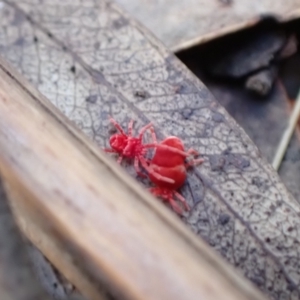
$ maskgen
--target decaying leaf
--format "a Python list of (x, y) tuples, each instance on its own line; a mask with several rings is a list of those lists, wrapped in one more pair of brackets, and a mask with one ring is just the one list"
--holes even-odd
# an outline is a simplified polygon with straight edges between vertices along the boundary
[(263, 0), (259, 1), (243, 0), (195, 0), (177, 1), (171, 0), (167, 1), (129, 0), (117, 0), (116, 2), (120, 4), (144, 25), (146, 26), (164, 42), (167, 47), (176, 52), (232, 32), (249, 27), (257, 23), (262, 19), (266, 17), (272, 17), (279, 21), (287, 21), (299, 17), (300, 13), (300, 4), (299, 0), (289, 0), (285, 1), (277, 0)]
[[(218, 85), (208, 84), (209, 88), (220, 102), (245, 130), (256, 144), (267, 159), (271, 163), (274, 157), (278, 144), (287, 125), (289, 116), (289, 109), (286, 95), (282, 88), (277, 83), (273, 92), (268, 98), (258, 102), (252, 95), (245, 96), (245, 92), (238, 88), (230, 88)], [(295, 134), (290, 143), (286, 154), (282, 162), (279, 172), (282, 181), (295, 198), (296, 200), (300, 201), (300, 195), (299, 182), (300, 178), (299, 169), (300, 157), (299, 153), (300, 143)]]
[[(182, 191), (193, 210), (183, 218), (190, 228), (202, 237), (266, 293), (275, 299), (296, 299), (300, 297), (299, 226), (300, 207), (287, 191), (278, 176), (260, 155), (256, 147), (224, 109), (218, 105), (204, 85), (200, 82), (170, 53), (146, 31), (113, 4), (98, 0), (72, 1), (45, 0), (41, 2), (37, 0), (15, 1), (1, 1), (0, 18), (0, 53), (29, 79), (55, 105), (90, 137), (101, 146), (107, 145), (109, 134), (108, 114), (112, 116), (125, 127), (131, 117), (136, 120), (136, 129), (152, 120), (160, 139), (168, 135), (177, 135), (190, 147), (197, 148), (206, 161), (189, 175), (188, 181)], [(292, 2), (286, 1), (285, 12), (288, 17)]]
[[(299, 83), (297, 69), (299, 66), (299, 60), (298, 56), (294, 57), (284, 65), (282, 74), (291, 95), (288, 96), (279, 80), (276, 81), (273, 92), (263, 99), (258, 99), (256, 95), (246, 92), (239, 84), (232, 82), (223, 82), (219, 80), (214, 80), (205, 75), (202, 69), (199, 65), (194, 63), (194, 57), (186, 53), (179, 56), (184, 62), (198, 77), (202, 79), (221, 105), (224, 106), (229, 113), (243, 128), (258, 147), (265, 158), (272, 163), (279, 142), (287, 126), (291, 108), (289, 104), (289, 97), (296, 97), (298, 90)], [(300, 143), (296, 132), (290, 143), (279, 170), (279, 174), (282, 181), (298, 202), (300, 199), (300, 190), (299, 185), (300, 177), (299, 170), (300, 156), (299, 151), (300, 147)], [(254, 75), (248, 79), (254, 78)]]

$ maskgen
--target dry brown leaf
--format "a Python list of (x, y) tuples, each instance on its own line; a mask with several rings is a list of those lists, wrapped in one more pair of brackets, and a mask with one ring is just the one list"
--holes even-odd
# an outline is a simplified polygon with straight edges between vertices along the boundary
[(189, 174), (188, 181), (182, 191), (193, 210), (184, 219), (191, 229), (201, 236), (266, 293), (276, 299), (296, 299), (300, 297), (299, 226), (300, 207), (289, 194), (277, 175), (260, 155), (256, 147), (223, 108), (218, 105), (204, 85), (191, 74), (172, 54), (167, 51), (145, 30), (123, 13), (113, 4), (98, 0), (72, 1), (45, 0), (41, 2), (37, 0), (18, 1), (1, 1), (0, 53), (29, 79), (55, 105), (91, 138), (102, 146), (107, 145), (109, 123), (107, 119), (109, 113), (125, 127), (131, 117), (136, 120), (136, 129), (152, 120), (160, 138), (167, 135), (176, 135), (182, 138), (187, 146), (191, 146), (199, 150), (205, 159), (205, 163)]
[(143, 24), (149, 28), (158, 38), (164, 42), (167, 47), (176, 52), (232, 32), (252, 26), (266, 17), (272, 17), (280, 21), (285, 21), (297, 18), (300, 14), (300, 0), (289, 0), (285, 1), (279, 0), (261, 0), (257, 1), (249, 0), (193, 0), (177, 1), (171, 0), (167, 1), (131, 0), (115, 0)]

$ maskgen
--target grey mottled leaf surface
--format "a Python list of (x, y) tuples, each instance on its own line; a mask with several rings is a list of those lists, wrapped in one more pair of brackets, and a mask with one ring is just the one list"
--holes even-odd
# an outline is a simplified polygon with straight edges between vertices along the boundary
[[(218, 105), (204, 85), (191, 74), (172, 54), (165, 50), (157, 40), (112, 4), (98, 0), (48, 0), (40, 1), (36, 0), (18, 1), (1, 1), (0, 53), (29, 79), (55, 105), (90, 137), (101, 146), (107, 145), (110, 127), (107, 118), (109, 113), (125, 127), (131, 118), (137, 120), (136, 129), (152, 120), (159, 136), (176, 135), (182, 138), (187, 147), (194, 147), (204, 156), (205, 162), (189, 174), (187, 183), (181, 191), (193, 209), (184, 219), (188, 226), (203, 238), (248, 278), (274, 299), (300, 299), (300, 262), (299, 257), (300, 229), (300, 207), (289, 194), (277, 175), (261, 156), (257, 149), (243, 131), (219, 104)], [(133, 174), (132, 169), (128, 167), (128, 171)]]

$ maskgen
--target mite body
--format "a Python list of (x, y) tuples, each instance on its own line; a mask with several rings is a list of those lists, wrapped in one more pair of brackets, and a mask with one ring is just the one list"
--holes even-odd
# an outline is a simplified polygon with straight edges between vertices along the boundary
[[(149, 173), (149, 179), (157, 186), (150, 189), (150, 191), (153, 195), (157, 196), (170, 203), (172, 207), (178, 214), (182, 214), (182, 210), (175, 200), (175, 197), (182, 202), (186, 210), (190, 209), (184, 197), (176, 191), (183, 186), (187, 176), (187, 168), (199, 164), (203, 162), (203, 159), (194, 160), (194, 159), (187, 162), (184, 160), (190, 155), (198, 155), (197, 151), (191, 149), (185, 152), (183, 142), (177, 137), (171, 136), (168, 137), (160, 143), (161, 147), (157, 147), (153, 158), (150, 162), (150, 168), (156, 173), (160, 174), (161, 176), (173, 179), (174, 182), (161, 181), (150, 172)], [(173, 151), (177, 148), (177, 152)]]

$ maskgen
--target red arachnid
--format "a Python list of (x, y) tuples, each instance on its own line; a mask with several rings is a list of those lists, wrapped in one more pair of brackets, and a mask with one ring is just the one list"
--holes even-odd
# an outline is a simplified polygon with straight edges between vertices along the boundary
[[(144, 177), (146, 176), (140, 171), (139, 162), (145, 170), (155, 178), (160, 181), (174, 183), (174, 180), (168, 177), (165, 177), (148, 166), (145, 156), (149, 148), (164, 147), (157, 144), (156, 139), (155, 133), (153, 129), (153, 125), (150, 123), (142, 128), (141, 129), (137, 137), (132, 136), (133, 128), (133, 120), (130, 121), (128, 127), (128, 134), (126, 134), (122, 128), (113, 118), (109, 117), (110, 122), (114, 125), (119, 132), (111, 136), (109, 141), (111, 148), (107, 148), (103, 149), (107, 152), (119, 154), (118, 163), (121, 164), (123, 158), (134, 159), (134, 166), (136, 171), (139, 176)], [(148, 129), (152, 129), (151, 131), (151, 135), (153, 143), (143, 144), (143, 135)]]
[[(145, 175), (140, 171), (139, 162), (148, 173), (149, 178), (156, 186), (149, 190), (153, 195), (157, 196), (170, 203), (172, 207), (178, 214), (182, 214), (182, 210), (176, 202), (175, 197), (182, 202), (186, 210), (190, 209), (183, 196), (176, 191), (185, 183), (187, 175), (186, 169), (190, 166), (194, 166), (204, 161), (202, 159), (186, 161), (184, 160), (191, 155), (199, 155), (193, 148), (185, 152), (183, 143), (178, 137), (172, 136), (168, 137), (160, 143), (157, 143), (156, 137), (152, 123), (142, 127), (137, 137), (132, 136), (133, 128), (133, 120), (130, 121), (128, 127), (128, 134), (126, 134), (119, 124), (111, 117), (109, 119), (119, 132), (111, 136), (109, 141), (111, 149), (103, 149), (108, 152), (120, 154), (117, 162), (121, 164), (123, 158), (127, 158), (134, 159), (134, 166), (138, 175), (145, 177)], [(153, 143), (143, 144), (143, 135), (149, 128)], [(151, 160), (146, 159), (145, 156), (149, 148), (155, 148), (155, 154)]]
[[(198, 152), (193, 149), (191, 149), (185, 152), (183, 142), (176, 136), (169, 136), (159, 144), (168, 147), (157, 147), (154, 155), (149, 165), (152, 170), (164, 177), (172, 178), (175, 181), (172, 183), (160, 180), (156, 177), (152, 176), (152, 172), (149, 172), (149, 179), (157, 186), (150, 189), (150, 191), (153, 195), (157, 196), (170, 203), (171, 207), (179, 214), (182, 215), (182, 210), (175, 200), (175, 197), (182, 202), (186, 210), (190, 209), (184, 197), (176, 191), (183, 186), (187, 176), (186, 168), (202, 163), (204, 159), (191, 160), (187, 162), (184, 160), (190, 155), (198, 155)], [(174, 149), (178, 149), (175, 153)]]

